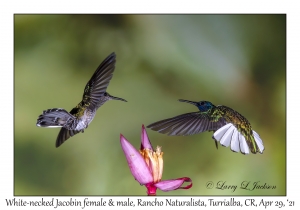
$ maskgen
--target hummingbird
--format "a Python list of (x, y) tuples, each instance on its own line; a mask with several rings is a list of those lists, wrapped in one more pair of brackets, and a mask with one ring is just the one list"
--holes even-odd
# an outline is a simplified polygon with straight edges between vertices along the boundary
[(189, 103), (196, 106), (199, 110), (199, 111), (180, 115), (153, 123), (147, 126), (149, 128), (155, 131), (165, 134), (179, 136), (192, 135), (207, 131), (214, 131), (212, 138), (215, 140), (216, 147), (218, 148), (218, 141), (223, 146), (227, 147), (230, 146), (231, 150), (235, 152), (240, 152), (243, 154), (247, 154), (251, 153), (255, 154), (258, 152), (262, 154), (264, 150), (263, 142), (258, 133), (253, 130), (248, 120), (238, 112), (224, 105), (215, 105), (208, 101), (201, 101), (197, 102), (181, 99), (178, 101)]
[(38, 117), (36, 125), (39, 127), (49, 127), (47, 128), (61, 127), (61, 128), (56, 140), (56, 147), (58, 147), (71, 137), (81, 132), (83, 133), (95, 116), (97, 109), (103, 105), (106, 101), (113, 100), (120, 100), (126, 102), (126, 100), (121, 98), (115, 97), (109, 94), (106, 90), (113, 75), (114, 69), (115, 69), (116, 57), (115, 53), (111, 53), (98, 67), (86, 85), (84, 91), (83, 95), (82, 100), (78, 105), (69, 112), (64, 109), (60, 108), (54, 108), (46, 110)]

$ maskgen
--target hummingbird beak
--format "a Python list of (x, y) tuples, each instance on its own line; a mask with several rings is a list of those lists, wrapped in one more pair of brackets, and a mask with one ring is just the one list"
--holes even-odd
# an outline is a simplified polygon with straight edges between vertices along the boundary
[(120, 100), (126, 102), (128, 102), (126, 100), (121, 98), (112, 96), (110, 94), (110, 100)]
[(179, 99), (180, 102), (184, 102), (192, 104), (196, 106), (197, 106), (197, 102), (189, 101), (190, 100)]

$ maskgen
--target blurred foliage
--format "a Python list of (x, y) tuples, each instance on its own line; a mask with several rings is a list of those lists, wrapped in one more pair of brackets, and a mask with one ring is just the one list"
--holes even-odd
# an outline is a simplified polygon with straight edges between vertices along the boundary
[[(145, 195), (146, 188), (138, 184), (132, 177), (119, 142), (120, 132), (135, 146), (139, 149), (141, 126), (163, 119), (198, 110), (194, 106), (177, 102), (180, 98), (194, 101), (207, 100), (215, 104), (227, 105), (247, 117), (255, 131), (262, 137), (266, 149), (263, 155), (247, 155), (231, 152), (229, 148), (221, 147), (217, 150), (209, 132), (183, 137), (168, 136), (147, 130), (153, 146), (160, 145), (164, 153), (164, 169), (163, 180), (187, 176), (193, 179), (193, 187), (188, 190), (179, 190), (166, 193), (158, 191), (158, 195), (286, 195), (286, 15), (15, 15), (14, 20), (15, 94), (14, 195)], [(84, 87), (102, 60), (113, 51), (117, 56), (116, 70), (107, 90), (112, 95), (126, 99), (128, 103), (117, 101), (109, 101), (99, 109), (95, 118), (86, 131), (71, 138), (59, 148), (55, 148), (55, 142), (59, 129), (42, 128), (36, 127), (36, 120), (43, 110), (50, 108), (64, 108), (69, 111), (80, 102)], [(207, 181), (226, 181), (227, 185), (239, 185), (244, 181), (265, 183), (276, 186), (275, 190), (243, 190), (238, 188), (234, 193), (230, 190), (206, 189)]]

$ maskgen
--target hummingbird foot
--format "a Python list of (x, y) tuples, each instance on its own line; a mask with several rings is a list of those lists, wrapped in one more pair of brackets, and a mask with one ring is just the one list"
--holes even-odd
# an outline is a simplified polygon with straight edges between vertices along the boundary
[(218, 142), (219, 141), (215, 140), (215, 144), (217, 149), (218, 149)]

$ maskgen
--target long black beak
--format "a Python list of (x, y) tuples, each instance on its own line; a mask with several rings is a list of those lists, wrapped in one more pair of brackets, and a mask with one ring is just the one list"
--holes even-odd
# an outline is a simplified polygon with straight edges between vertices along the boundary
[(120, 100), (126, 102), (128, 102), (126, 100), (122, 98), (116, 97), (110, 95), (110, 99), (113, 100)]
[(180, 102), (184, 102), (192, 104), (196, 106), (197, 106), (197, 102), (189, 101), (190, 100), (179, 99)]

